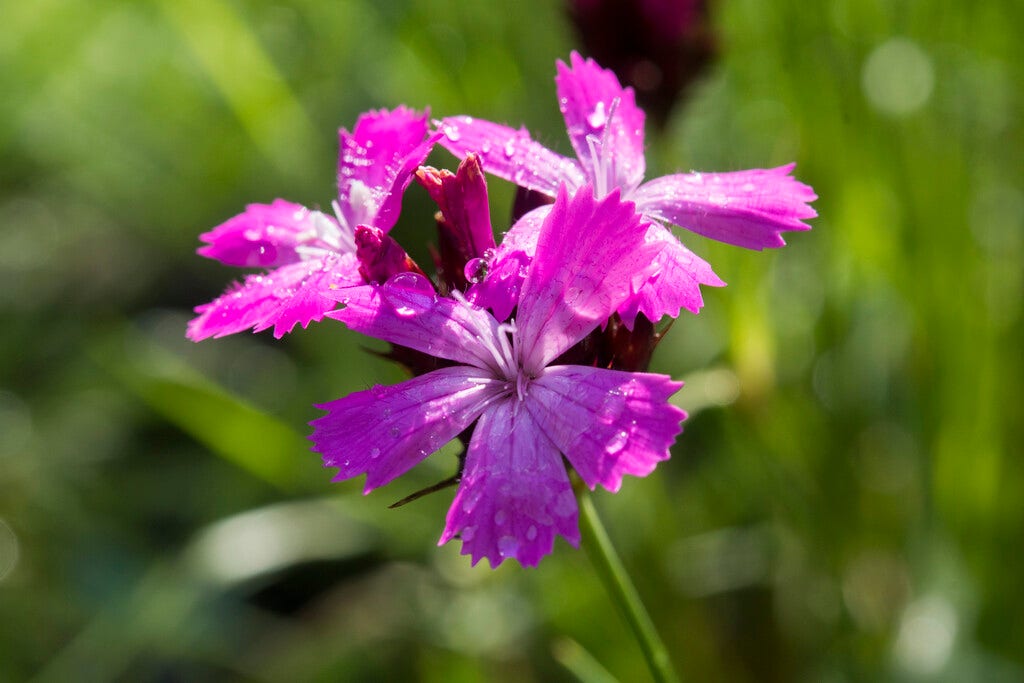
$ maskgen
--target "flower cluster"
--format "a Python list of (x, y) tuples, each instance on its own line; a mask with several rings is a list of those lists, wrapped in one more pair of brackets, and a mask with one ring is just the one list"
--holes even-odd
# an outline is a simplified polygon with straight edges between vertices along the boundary
[[(460, 115), (436, 121), (403, 107), (363, 114), (351, 133), (341, 129), (337, 199), (330, 214), (282, 200), (253, 206), (204, 235), (199, 253), (231, 265), (261, 269), (212, 302), (198, 307), (187, 333), (194, 340), (272, 327), (277, 337), (325, 317), (391, 344), (390, 357), (406, 366), (414, 377), (393, 386), (376, 386), (319, 406), (326, 414), (312, 422), (314, 449), (342, 480), (365, 474), (365, 492), (392, 481), (455, 437), (466, 445), (453, 481), (459, 485), (439, 543), (458, 537), (474, 564), (485, 556), (494, 567), (510, 557), (530, 566), (552, 551), (556, 535), (578, 544), (578, 512), (569, 470), (587, 487), (617, 491), (625, 474), (644, 476), (667, 457), (686, 415), (668, 401), (682, 384), (645, 370), (659, 335), (657, 322), (703, 306), (699, 285), (723, 285), (709, 265), (686, 248), (664, 224), (674, 224), (704, 236), (754, 249), (784, 245), (781, 232), (807, 229), (813, 190), (790, 177), (791, 166), (767, 170), (667, 175), (644, 182), (644, 113), (612, 73), (573, 53), (569, 65), (558, 62), (557, 92), (576, 159), (565, 157), (535, 142), (527, 131)], [(415, 179), (439, 206), (432, 278), (387, 234), (397, 221), (403, 192)], [(491, 223), (484, 172), (520, 186), (519, 217), (497, 245)], [(456, 172), (422, 166), (436, 144), (462, 159)]]

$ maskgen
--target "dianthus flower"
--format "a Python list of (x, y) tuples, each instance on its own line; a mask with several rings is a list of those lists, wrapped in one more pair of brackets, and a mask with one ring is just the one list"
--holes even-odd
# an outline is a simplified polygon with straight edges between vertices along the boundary
[(385, 234), (397, 222), (403, 192), (432, 147), (434, 139), (428, 139), (427, 115), (401, 107), (392, 111), (382, 110), (360, 116), (351, 134), (343, 128), (339, 130), (338, 199), (333, 202), (333, 216), (279, 198), (270, 204), (249, 204), (244, 212), (200, 236), (206, 244), (197, 253), (229, 265), (266, 269), (266, 273), (250, 275), (213, 301), (195, 308), (199, 315), (189, 323), (187, 336), (194, 341), (236, 333), (251, 328), (257, 332), (273, 327), (275, 337), (281, 337), (299, 323), (305, 327), (337, 306), (337, 301), (324, 293), (365, 284), (357, 256), (356, 227), (369, 225)]
[[(619, 314), (630, 325), (639, 312), (655, 322), (665, 315), (677, 317), (681, 307), (696, 313), (703, 304), (699, 285), (724, 285), (707, 263), (681, 244), (662, 222), (678, 225), (706, 237), (752, 249), (783, 246), (782, 232), (810, 229), (802, 220), (817, 215), (807, 203), (817, 198), (812, 189), (791, 177), (792, 164), (772, 169), (717, 173), (692, 173), (665, 175), (645, 182), (644, 113), (636, 104), (632, 88), (623, 88), (613, 73), (573, 52), (570, 66), (558, 61), (556, 82), (560, 108), (577, 158), (569, 159), (532, 140), (528, 131), (465, 116), (446, 118), (439, 122), (440, 144), (461, 158), (472, 152), (479, 154), (484, 170), (529, 190), (553, 197), (563, 182), (572, 192), (589, 183), (599, 198), (617, 189), (650, 223), (646, 241), (656, 246), (655, 267), (646, 283), (619, 305)], [(511, 229), (489, 265), (492, 270), (509, 270), (508, 262), (530, 257), (535, 249), (537, 230), (548, 207), (541, 207), (528, 214)], [(492, 303), (482, 291), (476, 301), (489, 307)]]
[(625, 474), (644, 476), (666, 457), (686, 415), (667, 400), (682, 385), (666, 376), (560, 363), (559, 357), (607, 320), (626, 297), (650, 275), (651, 247), (644, 242), (647, 226), (632, 203), (620, 201), (618, 190), (598, 199), (588, 185), (571, 197), (563, 187), (538, 229), (535, 254), (525, 268), (514, 322), (504, 323), (455, 291), (440, 298), (431, 282), (419, 273), (401, 272), (381, 283), (334, 293), (345, 307), (327, 314), (357, 331), (443, 360), (443, 367), (390, 387), (378, 386), (320, 406), (328, 414), (314, 421), (312, 439), (326, 466), (338, 468), (337, 481), (366, 474), (365, 493), (391, 481), (472, 426), (459, 486), (439, 543), (458, 537), (474, 564), (485, 556), (494, 567), (511, 557), (530, 567), (551, 551), (556, 535), (578, 545), (578, 510), (563, 456), (587, 486), (617, 491)]

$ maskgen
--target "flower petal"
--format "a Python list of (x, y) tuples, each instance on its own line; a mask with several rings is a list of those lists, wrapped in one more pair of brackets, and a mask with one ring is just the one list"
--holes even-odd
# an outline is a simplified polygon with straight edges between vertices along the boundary
[(644, 241), (647, 226), (631, 202), (620, 202), (618, 190), (597, 201), (588, 185), (569, 199), (564, 189), (559, 194), (540, 230), (535, 254), (522, 287), (517, 316), (516, 342), (523, 368), (534, 377), (551, 361), (607, 319), (651, 273), (651, 254)]
[(678, 317), (681, 307), (697, 314), (703, 304), (700, 285), (721, 286), (726, 285), (713, 271), (710, 265), (688, 249), (668, 230), (660, 224), (651, 224), (646, 237), (649, 247), (656, 245), (660, 248), (653, 258), (654, 272), (617, 310), (625, 325), (631, 329), (638, 313), (642, 313), (649, 320), (657, 322), (662, 316)]
[[(626, 193), (639, 185), (645, 174), (644, 139), (645, 114), (636, 104), (632, 88), (623, 88), (612, 71), (603, 69), (592, 59), (585, 60), (575, 51), (570, 57), (571, 67), (558, 60), (556, 82), (560, 106), (572, 144), (588, 176), (600, 188), (602, 183), (596, 180), (600, 174), (608, 173), (608, 190), (619, 186)], [(595, 160), (588, 137), (600, 146), (600, 160)]]
[(485, 251), (496, 247), (490, 218), (487, 189), (478, 154), (470, 153), (460, 164), (456, 173), (445, 170), (439, 171), (431, 167), (421, 167), (416, 174), (417, 178), (440, 209), (445, 226), (450, 230), (456, 243), (466, 260), (483, 255)]
[(277, 198), (272, 204), (249, 204), (244, 212), (199, 236), (207, 245), (196, 250), (199, 254), (231, 266), (268, 268), (289, 264), (301, 259), (295, 247), (306, 245), (328, 249), (353, 251), (350, 234), (345, 238), (336, 220), (318, 211), (312, 211), (300, 205)]
[(574, 189), (583, 185), (585, 181), (583, 172), (576, 161), (562, 156), (533, 141), (525, 128), (517, 130), (510, 127), (466, 116), (444, 118), (437, 126), (442, 135), (438, 143), (461, 159), (472, 153), (478, 153), (483, 170), (520, 186), (554, 196), (562, 182)]
[(598, 484), (611, 491), (618, 491), (623, 475), (645, 476), (653, 470), (657, 463), (668, 458), (670, 447), (681, 430), (680, 423), (686, 416), (685, 412), (669, 403), (667, 399), (683, 385), (666, 376), (648, 373), (635, 373), (580, 366), (552, 366), (530, 384), (526, 404), (539, 427), (557, 446), (592, 490)]
[(467, 275), (467, 263), (479, 264), (486, 253), (493, 253), (495, 242), (491, 223), (486, 183), (477, 154), (471, 152), (460, 164), (456, 173), (445, 170), (440, 171), (431, 167), (420, 167), (415, 174), (416, 179), (427, 191), (438, 206), (439, 211), (435, 216), (438, 229), (438, 240), (436, 260), (440, 280), (448, 290), (455, 289), (464, 292), (472, 275)]
[(807, 204), (817, 198), (812, 188), (794, 179), (790, 174), (795, 164), (769, 169), (759, 169), (725, 173), (696, 173), (662, 176), (642, 185), (632, 197), (641, 212), (677, 225), (712, 239), (756, 250), (783, 246), (785, 242), (780, 233), (786, 231), (803, 231), (811, 228), (801, 220), (815, 217), (818, 213)]
[(494, 404), (481, 415), (473, 434), (459, 488), (449, 512), (439, 545), (459, 535), (462, 540), (462, 554), (471, 555), (473, 565), (486, 556), (493, 568), (512, 557), (525, 566), (536, 566), (541, 558), (552, 551), (555, 535), (561, 535), (575, 547), (579, 543), (578, 508), (566, 471), (557, 448), (543, 433), (520, 401), (509, 399)]
[(305, 329), (311, 321), (320, 321), (327, 312), (336, 307), (336, 299), (328, 298), (327, 294), (339, 289), (356, 288), (364, 283), (358, 272), (355, 254), (330, 254), (322, 258), (285, 265), (265, 275), (251, 275), (212, 302), (196, 307), (195, 312), (200, 314), (188, 324), (187, 338), (197, 341), (211, 337), (221, 337), (251, 328), (255, 333), (274, 326), (274, 336), (280, 338), (299, 322)]
[(314, 429), (310, 438), (314, 443), (313, 450), (322, 454), (325, 467), (339, 467), (335, 482), (366, 474), (364, 493), (388, 483), (405, 472), (459, 434), (472, 423), (499, 389), (497, 380), (487, 378), (487, 373), (473, 367), (459, 366), (440, 369), (392, 386), (376, 386), (318, 406), (328, 414), (310, 422)]
[(393, 276), (382, 285), (372, 285), (336, 293), (338, 300), (345, 304), (345, 308), (330, 313), (329, 317), (340, 320), (353, 330), (373, 337), (442, 358), (503, 373), (495, 355), (501, 348), (502, 333), (498, 328), (499, 323), (484, 309), (449, 298), (439, 298), (429, 280), (418, 273), (406, 272)]
[(392, 111), (382, 110), (369, 112), (359, 117), (351, 134), (343, 128), (339, 130), (339, 152), (338, 175), (339, 210), (350, 227), (362, 224), (372, 225), (386, 231), (393, 227), (399, 216), (402, 194), (412, 179), (412, 175), (429, 153), (436, 141), (436, 136), (426, 139), (428, 128), (428, 116), (401, 106)]
[(486, 265), (487, 273), (483, 280), (470, 286), (466, 298), (479, 306), (491, 309), (498, 320), (506, 321), (518, 304), (521, 287), (527, 272), (527, 267), (536, 250), (537, 239), (544, 220), (550, 212), (551, 205), (544, 205), (528, 213), (518, 220), (505, 235), (503, 241), (494, 251), (494, 255)]

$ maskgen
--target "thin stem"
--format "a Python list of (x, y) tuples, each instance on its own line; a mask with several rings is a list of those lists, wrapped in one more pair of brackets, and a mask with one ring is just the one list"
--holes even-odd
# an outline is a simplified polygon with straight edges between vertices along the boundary
[(680, 679), (674, 670), (666, 649), (637, 591), (613, 546), (592, 502), (589, 491), (583, 486), (578, 486), (578, 495), (580, 514), (580, 525), (583, 544), (605, 588), (627, 620), (642, 650), (655, 681), (662, 683), (678, 683)]

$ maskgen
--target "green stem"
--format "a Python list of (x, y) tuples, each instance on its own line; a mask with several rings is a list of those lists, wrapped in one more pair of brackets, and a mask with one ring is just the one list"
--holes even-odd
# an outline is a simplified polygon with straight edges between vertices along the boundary
[(625, 617), (639, 643), (655, 681), (662, 683), (676, 683), (680, 680), (674, 670), (666, 649), (637, 591), (613, 546), (592, 502), (589, 491), (583, 486), (579, 486), (578, 491), (581, 530), (583, 544), (605, 588)]

